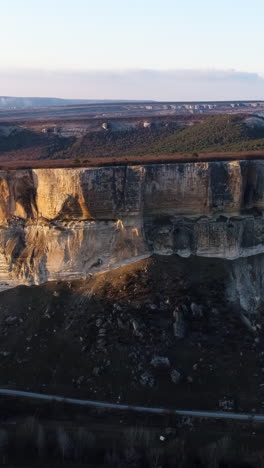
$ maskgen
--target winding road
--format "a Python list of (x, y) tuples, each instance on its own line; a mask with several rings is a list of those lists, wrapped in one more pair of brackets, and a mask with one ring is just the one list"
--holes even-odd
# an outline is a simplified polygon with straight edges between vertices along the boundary
[(111, 410), (126, 411), (163, 415), (167, 414), (179, 416), (216, 419), (231, 420), (236, 420), (256, 422), (264, 423), (264, 414), (237, 413), (229, 412), (198, 411), (157, 408), (109, 403), (105, 402), (64, 397), (55, 395), (49, 395), (38, 393), (9, 389), (0, 389), (0, 395), (12, 397), (34, 399), (61, 403), (65, 403), (82, 406), (107, 409)]

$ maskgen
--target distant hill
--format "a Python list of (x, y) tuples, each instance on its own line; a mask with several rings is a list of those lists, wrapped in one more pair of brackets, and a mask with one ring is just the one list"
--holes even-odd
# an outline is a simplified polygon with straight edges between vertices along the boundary
[(201, 123), (196, 123), (183, 129), (179, 129), (176, 125), (170, 125), (163, 127), (154, 127), (143, 129), (138, 129), (123, 131), (90, 133), (79, 139), (71, 146), (67, 148), (54, 157), (70, 158), (101, 157), (127, 155), (165, 154), (176, 153), (190, 153), (224, 151), (236, 151), (264, 149), (264, 119), (259, 117), (232, 115), (215, 115), (205, 118)]
[(125, 101), (98, 100), (76, 99), (64, 99), (48, 97), (18, 97), (0, 96), (0, 109), (14, 109), (18, 108), (20, 109), (25, 108), (48, 107), (87, 104), (115, 102), (127, 102)]
[(133, 156), (181, 154), (190, 154), (196, 156), (201, 153), (209, 153), (229, 151), (233, 152), (259, 150), (264, 150), (264, 117), (249, 115), (218, 115), (204, 117), (196, 124), (193, 120), (191, 127), (189, 120), (184, 129), (175, 122), (165, 123), (161, 125), (152, 125), (146, 128), (140, 127), (123, 130), (101, 129), (95, 132), (88, 132), (81, 136), (62, 136), (58, 133), (38, 131), (20, 126), (3, 123), (0, 127), (0, 160), (72, 159), (111, 158)]

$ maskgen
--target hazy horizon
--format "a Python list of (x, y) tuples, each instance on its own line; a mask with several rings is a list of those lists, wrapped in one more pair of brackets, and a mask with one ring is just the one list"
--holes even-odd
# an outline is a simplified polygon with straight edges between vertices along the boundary
[(0, 76), (0, 95), (13, 97), (54, 97), (64, 99), (122, 100), (149, 100), (170, 101), (229, 100), (262, 100), (264, 96), (264, 78), (255, 73), (245, 73), (232, 70), (227, 71), (217, 70), (170, 70), (166, 71), (152, 70), (127, 70), (119, 71), (115, 70), (83, 71), (63, 71), (25, 70), (15, 70), (11, 71), (1, 71)]
[(225, 0), (219, 2), (187, 0), (184, 4), (178, 0), (135, 0), (131, 3), (118, 0), (95, 2), (91, 0), (47, 0), (42, 3), (31, 0), (11, 0), (1, 5), (0, 95), (54, 97), (78, 99), (199, 100), (264, 99), (264, 67), (261, 60), (264, 37), (262, 22), (264, 15), (264, 4), (262, 0), (232, 2)]

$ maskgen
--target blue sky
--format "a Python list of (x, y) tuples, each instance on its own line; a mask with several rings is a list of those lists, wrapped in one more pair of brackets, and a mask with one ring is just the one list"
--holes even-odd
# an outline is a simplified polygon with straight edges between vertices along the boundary
[[(155, 85), (150, 98), (163, 98), (180, 99), (182, 90), (183, 100), (194, 88), (198, 98), (206, 98), (206, 89), (209, 75), (211, 87), (208, 91), (208, 99), (211, 92), (219, 94), (215, 97), (224, 98), (232, 89), (232, 83), (236, 80), (235, 93), (244, 93), (246, 98), (260, 98), (264, 92), (263, 78), (264, 74), (263, 56), (264, 32), (263, 24), (264, 12), (264, 0), (258, 0), (121, 0), (9, 0), (1, 2), (0, 29), (0, 94), (53, 95), (64, 97), (107, 98), (137, 98), (146, 84), (146, 77), (155, 76)], [(106, 84), (114, 72), (113, 88)], [(40, 86), (33, 83), (37, 75), (41, 81)], [(170, 76), (171, 71), (175, 71), (174, 80)], [(180, 73), (187, 73), (186, 81)], [(59, 86), (63, 77), (65, 86)], [(129, 97), (121, 94), (129, 91)], [(121, 91), (118, 97), (118, 85)], [(216, 80), (212, 83), (214, 75)]]

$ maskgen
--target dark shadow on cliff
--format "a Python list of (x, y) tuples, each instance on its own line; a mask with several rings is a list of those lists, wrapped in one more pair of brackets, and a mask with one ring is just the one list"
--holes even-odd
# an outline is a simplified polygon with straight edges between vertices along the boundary
[(83, 214), (78, 195), (74, 196), (70, 195), (69, 194), (67, 198), (64, 202), (60, 211), (56, 217), (55, 219), (58, 220), (64, 220), (71, 219), (73, 220), (77, 218), (82, 218)]

